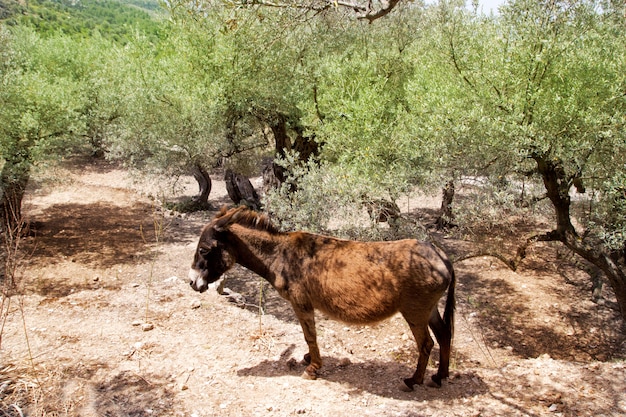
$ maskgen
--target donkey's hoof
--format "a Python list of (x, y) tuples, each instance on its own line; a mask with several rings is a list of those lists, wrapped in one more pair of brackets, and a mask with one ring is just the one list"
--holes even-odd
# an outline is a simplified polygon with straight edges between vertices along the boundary
[(415, 389), (413, 388), (415, 384), (412, 379), (408, 378), (403, 380), (399, 387), (401, 391), (407, 392), (411, 392)]
[(436, 388), (441, 388), (442, 384), (442, 378), (437, 374), (433, 374), (435, 375), (432, 375), (431, 379), (426, 382), (425, 384), (427, 387)]
[(306, 370), (302, 373), (301, 377), (304, 379), (309, 380), (315, 380), (317, 379), (317, 375), (315, 373), (311, 374)]
[(406, 392), (411, 392), (415, 390), (413, 388), (406, 385), (406, 383), (402, 382), (398, 384), (398, 387), (401, 391)]
[(311, 363), (311, 357), (309, 353), (306, 353), (303, 358), (302, 363), (308, 365)]

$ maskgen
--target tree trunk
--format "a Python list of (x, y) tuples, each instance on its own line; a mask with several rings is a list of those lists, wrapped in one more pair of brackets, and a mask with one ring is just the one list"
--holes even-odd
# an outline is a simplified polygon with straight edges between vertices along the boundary
[(573, 183), (572, 178), (567, 177), (562, 162), (556, 158), (550, 158), (546, 155), (532, 154), (532, 158), (536, 161), (538, 171), (541, 176), (549, 198), (555, 210), (557, 229), (546, 234), (546, 240), (559, 241), (575, 253), (592, 264), (603, 272), (611, 285), (616, 297), (623, 320), (622, 324), (626, 326), (626, 275), (621, 267), (612, 260), (609, 253), (598, 246), (594, 247), (586, 243), (578, 235), (571, 221), (570, 212), (571, 200), (569, 194), (569, 189)]
[(570, 211), (571, 200), (569, 194), (571, 182), (567, 176), (561, 160), (557, 158), (551, 158), (547, 155), (532, 154), (532, 158), (536, 161), (538, 171), (542, 178), (548, 197), (552, 203), (555, 210), (556, 220), (557, 225), (556, 232), (563, 237), (567, 232), (576, 235), (575, 229), (571, 222)]
[(212, 182), (210, 177), (207, 171), (203, 167), (199, 165), (195, 165), (193, 169), (193, 175), (198, 183), (199, 187), (199, 195), (194, 198), (195, 202), (204, 205), (208, 205), (208, 198), (212, 188)]
[(437, 218), (436, 225), (437, 229), (441, 229), (453, 226), (453, 221), (454, 217), (453, 213), (452, 208), (453, 199), (455, 194), (455, 188), (453, 180), (449, 180), (446, 184), (442, 190), (442, 201), (439, 218)]
[(2, 232), (14, 235), (18, 230), (23, 221), (21, 208), (22, 202), (30, 176), (30, 171), (26, 163), (15, 164), (7, 159), (0, 175), (0, 224)]
[[(287, 151), (291, 150), (291, 142), (287, 133), (287, 126), (283, 117), (279, 117), (277, 122), (270, 125), (270, 127), (274, 136), (275, 144), (275, 151), (277, 156), (284, 157)], [(272, 161), (272, 169), (274, 176), (278, 182), (282, 184), (286, 178), (284, 168)]]
[[(314, 137), (304, 136), (304, 130), (300, 125), (293, 128), (296, 134), (293, 144), (288, 133), (288, 126), (284, 116), (279, 115), (276, 122), (270, 124), (270, 128), (274, 136), (275, 142), (275, 147), (276, 155), (283, 158), (289, 150), (297, 151), (299, 160), (305, 162), (312, 156), (317, 155), (319, 151), (319, 146)], [(286, 179), (285, 169), (273, 162), (273, 172), (276, 179), (282, 184)], [(295, 187), (291, 190), (294, 191)]]
[(609, 254), (597, 249), (595, 249), (587, 245), (576, 235), (572, 233), (567, 233), (562, 241), (565, 246), (581, 257), (600, 269), (606, 276), (613, 290), (617, 300), (623, 320), (623, 326), (626, 326), (626, 274), (623, 269), (610, 258)]
[(297, 135), (293, 144), (293, 148), (299, 155), (299, 159), (302, 161), (308, 161), (311, 156), (317, 156), (319, 153), (319, 145), (314, 136), (304, 136), (304, 130), (300, 125), (295, 128)]
[(229, 169), (227, 169), (224, 178), (226, 185), (228, 195), (235, 204), (240, 205), (244, 205), (257, 211), (261, 210), (261, 205), (260, 200), (256, 191), (248, 178)]

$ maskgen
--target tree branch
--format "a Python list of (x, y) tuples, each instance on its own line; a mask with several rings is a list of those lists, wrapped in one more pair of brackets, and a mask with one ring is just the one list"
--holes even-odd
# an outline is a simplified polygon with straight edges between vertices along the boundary
[(546, 233), (530, 236), (520, 247), (519, 246), (515, 257), (511, 259), (500, 253), (488, 251), (480, 251), (463, 256), (453, 261), (455, 263), (464, 261), (469, 259), (486, 256), (496, 258), (506, 265), (511, 271), (516, 271), (522, 260), (525, 259), (527, 248), (531, 245), (538, 242), (555, 241), (563, 241), (559, 237), (556, 231), (552, 231)]
[(259, 6), (275, 8), (297, 9), (319, 13), (332, 9), (342, 8), (354, 12), (357, 19), (366, 20), (370, 23), (390, 13), (397, 5), (402, 0), (385, 0), (378, 2), (377, 7), (373, 7), (373, 1), (371, 0), (361, 2), (357, 1), (352, 2), (335, 0), (323, 0), (318, 2), (314, 2), (281, 0), (276, 1), (266, 0), (235, 0), (233, 3), (243, 7), (248, 6)]

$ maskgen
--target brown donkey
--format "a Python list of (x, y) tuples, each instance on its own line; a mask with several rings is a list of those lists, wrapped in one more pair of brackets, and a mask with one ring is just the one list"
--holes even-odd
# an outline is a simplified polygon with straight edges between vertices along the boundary
[[(430, 325), (440, 346), (440, 361), (437, 374), (431, 378), (440, 387), (442, 379), (448, 377), (451, 343), (453, 334), (455, 277), (452, 266), (445, 254), (430, 244), (411, 240), (387, 242), (363, 242), (343, 240), (304, 232), (283, 233), (276, 229), (266, 216), (241, 207), (228, 210), (224, 207), (207, 226), (203, 228), (190, 272), (191, 285), (194, 290), (203, 292), (237, 262), (270, 282), (283, 298), (290, 302), (300, 322), (310, 352), (304, 357), (308, 364), (303, 374), (303, 378), (314, 379), (322, 364), (316, 337), (314, 310), (318, 309), (333, 318), (354, 324), (366, 324), (386, 319), (399, 311), (408, 323), (417, 343), (419, 354), (418, 364), (412, 377), (403, 380), (409, 390), (416, 384), (422, 384), (433, 342), (428, 329)], [(437, 304), (447, 288), (448, 292), (443, 318), (439, 314)]]

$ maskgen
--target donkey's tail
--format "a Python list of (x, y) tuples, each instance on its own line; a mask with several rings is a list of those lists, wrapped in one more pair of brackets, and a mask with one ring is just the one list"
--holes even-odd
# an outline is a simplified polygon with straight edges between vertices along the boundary
[(447, 296), (443, 316), (443, 320), (450, 333), (451, 340), (454, 333), (454, 316), (456, 304), (455, 299), (455, 293), (456, 279), (454, 269), (452, 264), (449, 261), (445, 263), (451, 275), (451, 279), (448, 288)]

